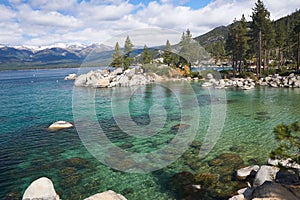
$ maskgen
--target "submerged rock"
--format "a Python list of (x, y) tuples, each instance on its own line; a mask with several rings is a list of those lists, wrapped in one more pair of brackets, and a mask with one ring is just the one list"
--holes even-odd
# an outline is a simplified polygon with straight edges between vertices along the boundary
[(100, 193), (98, 193), (89, 197), (84, 199), (85, 200), (128, 200), (125, 197), (120, 194), (118, 194), (115, 192), (111, 190), (108, 190), (108, 191)]
[(22, 200), (35, 200), (39, 199), (44, 200), (59, 200), (59, 196), (56, 193), (53, 184), (51, 180), (45, 177), (42, 177), (32, 182), (27, 189), (26, 189), (24, 194)]

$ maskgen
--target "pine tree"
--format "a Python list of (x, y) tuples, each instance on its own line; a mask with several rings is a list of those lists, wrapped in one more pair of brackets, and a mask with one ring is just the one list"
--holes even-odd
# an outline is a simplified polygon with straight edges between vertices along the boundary
[(237, 22), (235, 18), (233, 22), (233, 23), (229, 28), (228, 32), (228, 36), (227, 38), (225, 47), (227, 52), (230, 54), (232, 62), (233, 74), (235, 77), (236, 71), (236, 63), (237, 57), (236, 59), (237, 49), (237, 35), (236, 37)]
[(148, 48), (145, 44), (144, 46), (144, 49), (142, 55), (142, 60), (143, 64), (149, 64), (151, 61), (151, 56)]
[(237, 31), (237, 35), (236, 33), (237, 39), (237, 59), (239, 71), (240, 74), (242, 72), (242, 68), (245, 64), (246, 56), (249, 46), (248, 47), (248, 42), (247, 27), (247, 22), (243, 13), (241, 20), (238, 23), (236, 31)]
[(282, 21), (278, 23), (276, 27), (276, 44), (277, 54), (277, 58), (279, 65), (280, 68), (282, 68), (283, 64), (284, 48), (285, 46), (286, 34), (283, 21)]
[(112, 61), (110, 65), (111, 66), (116, 67), (114, 68), (122, 67), (122, 60), (123, 60), (120, 48), (118, 41), (115, 46), (113, 55), (112, 56)]
[(172, 56), (172, 48), (170, 43), (169, 40), (167, 40), (166, 45), (166, 46), (163, 56), (163, 62), (169, 66), (170, 66), (170, 65), (172, 62), (173, 61)]
[(295, 47), (296, 51), (296, 56), (295, 56), (297, 60), (297, 69), (300, 69), (300, 14), (299, 12), (296, 16), (295, 26), (294, 26), (293, 30), (295, 34), (296, 40), (296, 49)]
[(131, 63), (132, 58), (130, 57), (130, 53), (131, 53), (133, 49), (133, 45), (129, 37), (130, 36), (127, 36), (124, 47), (124, 57), (123, 61), (124, 61), (123, 67), (124, 65), (124, 70), (128, 69)]
[(261, 76), (262, 57), (264, 57), (264, 68), (266, 67), (267, 63), (267, 58), (268, 54), (274, 43), (274, 32), (271, 20), (270, 19), (270, 13), (265, 7), (265, 6), (261, 0), (258, 0), (253, 9), (252, 16), (251, 30), (254, 43), (252, 43), (254, 46), (256, 50), (257, 68), (257, 76)]
[(186, 34), (184, 33), (183, 32), (182, 37), (180, 42), (180, 46), (181, 48), (179, 53), (181, 57), (181, 62), (184, 66), (185, 64), (190, 66), (191, 64), (191, 59), (192, 47), (191, 49), (192, 36), (189, 29), (187, 29)]

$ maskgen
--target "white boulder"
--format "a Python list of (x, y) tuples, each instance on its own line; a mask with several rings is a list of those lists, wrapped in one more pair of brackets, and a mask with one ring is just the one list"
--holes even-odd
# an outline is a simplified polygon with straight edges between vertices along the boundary
[(237, 170), (237, 178), (241, 180), (243, 180), (247, 178), (247, 176), (249, 176), (250, 175), (252, 171), (257, 172), (259, 170), (259, 166), (257, 165), (253, 165), (255, 166), (250, 166)]
[(27, 189), (26, 189), (24, 194), (22, 200), (34, 200), (38, 199), (45, 200), (59, 200), (59, 196), (56, 193), (53, 184), (51, 180), (45, 177), (42, 177), (32, 182)]
[(74, 126), (70, 123), (65, 121), (60, 120), (62, 121), (59, 121), (55, 122), (48, 127), (49, 130), (57, 130), (69, 128), (73, 127)]
[(261, 168), (257, 171), (253, 184), (254, 188), (255, 187), (262, 185), (265, 181), (275, 181), (276, 175), (277, 173), (280, 169), (278, 167), (262, 165), (264, 166), (259, 167)]
[(115, 192), (111, 190), (108, 190), (108, 191), (100, 193), (98, 193), (89, 197), (83, 200), (128, 200), (125, 197), (120, 194), (118, 194)]

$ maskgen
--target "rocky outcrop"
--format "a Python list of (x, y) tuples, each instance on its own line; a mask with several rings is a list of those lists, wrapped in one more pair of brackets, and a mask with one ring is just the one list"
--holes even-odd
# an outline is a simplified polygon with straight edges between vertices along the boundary
[(117, 87), (124, 87), (140, 85), (144, 85), (155, 81), (155, 76), (150, 76), (144, 73), (142, 73), (142, 70), (132, 69), (128, 69), (123, 72), (122, 68), (118, 68), (111, 72), (107, 71), (109, 70), (104, 70), (90, 71), (89, 73), (80, 75), (75, 81), (75, 86), (96, 87), (96, 88)]
[(42, 177), (32, 182), (27, 189), (26, 189), (24, 194), (22, 200), (35, 200), (39, 199), (44, 200), (59, 200), (59, 196), (57, 195), (52, 182), (51, 180), (45, 177)]
[(89, 197), (83, 200), (126, 200), (126, 198), (120, 194), (118, 194), (115, 192), (111, 190), (108, 190), (108, 191), (96, 194)]
[(63, 79), (65, 80), (75, 80), (77, 75), (73, 73), (71, 74), (70, 74)]
[(245, 90), (253, 89), (256, 85), (261, 86), (277, 87), (296, 88), (300, 88), (300, 76), (296, 75), (292, 73), (288, 76), (284, 77), (284, 76), (275, 75), (271, 76), (268, 76), (264, 78), (261, 78), (257, 81), (254, 80), (250, 78), (242, 78), (222, 79), (216, 80), (211, 73), (207, 75), (207, 81), (201, 85), (203, 86), (201, 87), (213, 87), (217, 89), (222, 89), (226, 88), (233, 87)]
[(300, 76), (296, 75), (293, 73), (288, 76), (280, 76), (278, 75), (268, 76), (264, 78), (260, 78), (257, 82), (258, 85), (263, 86), (278, 87), (295, 88), (300, 88)]
[[(257, 166), (252, 166), (240, 169), (237, 172), (238, 175), (250, 182), (248, 185), (250, 187), (241, 189), (236, 193), (239, 193), (228, 200), (258, 200), (262, 199), (267, 200), (293, 200), (300, 199), (300, 175), (298, 169), (280, 169), (277, 167), (264, 165), (258, 168), (260, 169), (256, 173)], [(255, 175), (254, 179), (248, 178)], [(245, 178), (246, 174), (250, 174)]]
[(56, 122), (55, 122), (48, 127), (49, 130), (54, 131), (62, 129), (65, 129), (73, 127), (73, 124), (70, 123), (65, 121), (58, 121)]

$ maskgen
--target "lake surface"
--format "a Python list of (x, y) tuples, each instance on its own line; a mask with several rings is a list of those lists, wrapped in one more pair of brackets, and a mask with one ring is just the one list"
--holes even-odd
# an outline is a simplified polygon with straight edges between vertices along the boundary
[[(216, 181), (207, 193), (194, 193), (194, 199), (225, 199), (238, 189), (243, 187), (243, 183), (235, 180), (233, 174), (237, 167), (253, 164), (266, 164), (270, 151), (277, 146), (272, 131), (273, 127), (281, 123), (290, 123), (300, 120), (300, 89), (258, 88), (249, 91), (233, 90), (226, 90), (224, 98), (219, 98), (220, 91), (202, 89), (199, 82), (190, 83), (193, 89), (192, 93), (185, 91), (180, 82), (169, 83), (174, 90), (178, 89), (178, 97), (167, 87), (156, 84), (144, 86), (136, 90), (130, 98), (129, 109), (132, 120), (140, 126), (146, 126), (150, 123), (149, 110), (154, 105), (162, 106), (153, 111), (153, 119), (158, 119), (162, 107), (167, 114), (162, 129), (154, 137), (141, 138), (129, 136), (120, 129), (115, 121), (114, 116), (122, 117), (117, 109), (113, 114), (111, 101), (113, 92), (118, 90), (116, 101), (122, 103), (123, 96), (132, 91), (128, 88), (102, 89), (92, 90), (95, 95), (95, 115), (98, 122), (112, 143), (118, 147), (134, 153), (148, 153), (159, 149), (170, 143), (178, 131), (179, 123), (189, 130), (189, 126), (193, 124), (195, 119), (199, 119), (199, 128), (195, 131), (191, 131), (193, 142), (180, 158), (165, 158), (175, 162), (153, 172), (143, 173), (128, 173), (113, 169), (99, 162), (84, 146), (75, 128), (53, 132), (46, 130), (51, 123), (60, 120), (74, 122), (72, 102), (74, 95), (73, 81), (64, 81), (63, 78), (70, 73), (78, 73), (77, 69), (54, 69), (50, 70), (34, 70), (6, 71), (0, 72), (0, 199), (7, 197), (20, 198), (28, 185), (34, 180), (42, 176), (49, 177), (54, 183), (55, 189), (60, 195), (62, 199), (83, 199), (93, 194), (111, 189), (122, 194), (129, 200), (146, 199), (179, 199), (188, 195), (186, 190), (180, 190), (182, 180), (187, 180), (190, 175), (198, 175), (197, 181), (205, 185), (201, 176), (216, 177)], [(203, 158), (199, 158), (198, 154), (209, 127), (213, 105), (221, 105), (226, 107), (226, 112), (219, 114), (225, 117), (224, 127), (213, 149)], [(191, 104), (191, 109), (186, 113), (182, 113), (179, 98), (187, 99), (194, 92), (199, 105)], [(91, 90), (85, 88), (76, 89), (77, 94), (87, 95)], [(110, 154), (108, 162), (124, 166), (113, 159), (114, 154)], [(127, 159), (127, 166), (137, 166), (134, 160)], [(194, 110), (199, 108), (199, 116), (192, 116)], [(231, 163), (223, 161), (228, 159)]]

